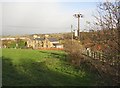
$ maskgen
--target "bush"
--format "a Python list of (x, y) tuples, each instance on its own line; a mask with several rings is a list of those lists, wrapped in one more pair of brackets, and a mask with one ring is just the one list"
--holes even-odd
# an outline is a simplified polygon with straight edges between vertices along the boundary
[(79, 66), (80, 64), (84, 59), (82, 53), (83, 47), (79, 41), (75, 40), (71, 41), (72, 40), (66, 40), (64, 44), (64, 50), (68, 53), (69, 59), (70, 62), (74, 65)]
[(23, 40), (19, 40), (18, 45), (19, 48), (24, 48), (25, 46), (25, 42)]

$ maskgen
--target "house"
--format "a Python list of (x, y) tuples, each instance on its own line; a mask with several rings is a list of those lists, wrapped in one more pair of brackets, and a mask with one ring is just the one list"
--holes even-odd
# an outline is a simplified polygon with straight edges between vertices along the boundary
[(45, 35), (44, 38), (40, 38), (40, 37), (33, 36), (33, 38), (28, 40), (27, 43), (27, 47), (30, 47), (34, 49), (45, 48), (63, 48), (63, 46), (64, 45), (60, 44), (59, 40), (58, 40), (55, 38), (49, 38), (48, 35)]
[(7, 37), (9, 38), (0, 38), (1, 41), (6, 40), (15, 40), (15, 38), (11, 38)]

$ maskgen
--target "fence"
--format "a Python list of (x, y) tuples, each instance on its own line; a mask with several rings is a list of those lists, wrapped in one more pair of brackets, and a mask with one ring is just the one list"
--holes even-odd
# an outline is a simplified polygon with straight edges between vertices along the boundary
[(91, 58), (91, 59), (100, 60), (102, 62), (107, 63), (105, 62), (110, 63), (108, 64), (115, 66), (113, 65), (118, 65), (119, 59), (120, 59), (120, 55), (108, 54), (98, 51), (93, 51), (89, 49), (84, 49), (82, 52), (83, 54)]

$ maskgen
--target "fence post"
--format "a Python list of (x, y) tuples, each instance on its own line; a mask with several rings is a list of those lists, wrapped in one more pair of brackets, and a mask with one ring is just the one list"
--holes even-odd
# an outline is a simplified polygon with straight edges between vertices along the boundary
[(96, 52), (96, 58), (95, 59), (99, 58), (98, 57), (98, 52)]
[(93, 58), (95, 58), (95, 52), (93, 52)]
[(100, 57), (100, 52), (98, 50), (97, 55), (97, 59), (101, 58)]
[(90, 56), (90, 48), (87, 48), (87, 55)]
[(91, 51), (91, 56), (93, 59), (93, 51)]
[(101, 52), (100, 51), (100, 56), (99, 60), (102, 59), (103, 56)]
[(98, 52), (98, 60), (100, 57), (100, 52)]
[(95, 59), (97, 59), (97, 50), (95, 53)]
[(89, 51), (87, 49), (87, 56), (89, 56)]
[(92, 55), (91, 54), (91, 50), (89, 50), (89, 54), (90, 58)]

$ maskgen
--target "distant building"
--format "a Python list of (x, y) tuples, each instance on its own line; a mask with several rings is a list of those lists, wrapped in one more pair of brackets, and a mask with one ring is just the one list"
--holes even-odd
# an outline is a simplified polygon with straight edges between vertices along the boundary
[(33, 35), (33, 37), (34, 39), (38, 37), (37, 35)]
[[(0, 38), (0, 48), (10, 48), (10, 45), (11, 47), (13, 42), (13, 47), (15, 42), (17, 43), (18, 40), (23, 40), (26, 44), (26, 41), (30, 38), (24, 37), (6, 37), (4, 38)], [(17, 45), (17, 44), (16, 43), (16, 45)]]
[(1, 42), (3, 40), (15, 40), (15, 38), (11, 38), (7, 37), (9, 38), (0, 38)]
[(33, 37), (33, 39), (29, 39), (27, 42), (27, 47), (31, 47), (35, 49), (42, 48), (63, 48), (63, 46), (64, 45), (60, 44), (59, 40), (58, 40), (55, 38), (48, 38), (48, 34), (47, 36), (46, 34), (44, 38), (37, 37)]
[(0, 38), (1, 41), (6, 40), (12, 40), (10, 41), (18, 39), (24, 40), (28, 39), (26, 37), (22, 37), (16, 38), (12, 37), (14, 38), (9, 37), (5, 38)]

